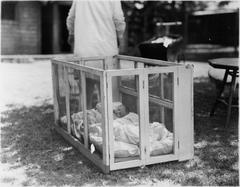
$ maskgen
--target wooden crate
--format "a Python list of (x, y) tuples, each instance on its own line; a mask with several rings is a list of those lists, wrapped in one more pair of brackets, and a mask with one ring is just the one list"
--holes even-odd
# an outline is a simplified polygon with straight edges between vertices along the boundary
[(82, 58), (56, 59), (52, 60), (52, 70), (55, 123), (54, 127), (66, 140), (80, 151), (85, 156), (100, 168), (106, 173), (110, 171), (176, 160), (180, 161), (191, 159), (194, 153), (193, 148), (193, 71), (192, 66), (188, 66), (157, 60), (118, 55), (112, 58)]

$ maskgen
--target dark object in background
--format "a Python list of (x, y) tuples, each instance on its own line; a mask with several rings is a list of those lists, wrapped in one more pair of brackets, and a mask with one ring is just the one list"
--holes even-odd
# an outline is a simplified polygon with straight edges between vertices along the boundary
[[(183, 53), (183, 37), (179, 35), (175, 35), (171, 34), (171, 35), (156, 37), (147, 41), (142, 42), (139, 46), (140, 53), (142, 57), (147, 58), (156, 59), (158, 60), (171, 61), (173, 62), (177, 60), (178, 62), (181, 60), (185, 61)], [(170, 43), (166, 46), (166, 44), (165, 46), (162, 40), (163, 38), (167, 38), (168, 39)]]
[(144, 42), (139, 45), (139, 49), (142, 57), (147, 58), (162, 60), (168, 61), (167, 60), (167, 48), (163, 46), (163, 43), (151, 43), (151, 41), (148, 41)]

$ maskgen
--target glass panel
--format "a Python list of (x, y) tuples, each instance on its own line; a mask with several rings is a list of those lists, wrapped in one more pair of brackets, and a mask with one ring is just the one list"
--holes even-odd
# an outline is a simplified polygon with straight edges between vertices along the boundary
[(66, 94), (64, 78), (64, 67), (61, 65), (56, 65), (56, 78), (57, 86), (56, 84), (57, 90), (57, 99), (59, 107), (59, 126), (63, 128), (63, 129), (67, 131), (67, 123), (66, 106)]
[(125, 76), (121, 78), (121, 84), (122, 86), (130, 88), (135, 90), (135, 92), (137, 87), (136, 86), (136, 76), (134, 75), (128, 75), (130, 76)]
[(172, 101), (173, 101), (173, 73), (166, 73), (165, 72), (163, 81), (164, 85), (164, 99), (166, 99)]
[(164, 119), (163, 112), (163, 107), (158, 104), (157, 104), (150, 102), (149, 107), (149, 119), (150, 123), (157, 122), (163, 123)]
[(149, 93), (151, 95), (159, 97), (162, 97), (161, 82), (161, 78), (162, 78), (161, 74), (149, 74), (148, 77)]
[(168, 108), (164, 107), (164, 111), (165, 125), (167, 129), (171, 132), (173, 132), (173, 109)]
[(137, 107), (136, 102), (137, 104), (137, 98), (138, 97), (127, 94), (122, 93), (121, 96), (122, 98), (122, 102), (125, 107), (126, 105), (126, 109), (129, 111), (133, 111), (131, 112), (137, 113), (138, 108)]
[(161, 99), (173, 101), (173, 73), (164, 73), (160, 74), (150, 74), (148, 75), (149, 89), (149, 94), (153, 96), (160, 97)]
[(70, 93), (70, 105), (71, 125), (71, 134), (76, 138), (82, 143), (84, 143), (84, 138), (83, 133), (84, 135), (83, 116), (83, 105), (82, 96), (81, 77), (81, 73), (79, 70), (71, 69), (73, 68), (68, 68), (68, 81)]
[[(113, 99), (112, 103), (113, 109), (113, 135), (114, 143), (113, 141), (114, 147), (114, 163), (121, 162), (132, 160), (140, 160), (140, 138), (139, 105), (137, 86), (139, 80), (139, 76), (131, 76), (135, 80), (129, 79), (130, 76), (122, 76), (120, 77), (112, 77), (112, 89)], [(117, 80), (124, 80), (124, 87), (120, 88), (113, 85), (117, 85)]]
[(102, 148), (103, 144), (102, 129), (102, 103), (101, 98), (100, 81), (100, 77), (96, 75), (88, 73), (85, 73), (86, 89), (85, 91), (86, 95), (86, 103), (87, 109), (85, 112), (88, 130), (87, 128), (87, 132), (88, 149), (92, 152), (90, 153), (95, 154), (101, 158), (102, 158)]
[[(173, 73), (165, 73), (163, 74), (152, 74), (148, 76), (149, 88), (148, 90), (149, 94), (149, 125), (148, 130), (149, 134), (148, 135), (150, 156), (157, 156), (169, 154), (173, 153), (174, 138), (173, 131), (173, 102), (165, 100), (166, 96), (170, 98), (168, 94), (171, 93), (171, 98), (173, 98), (172, 94), (172, 83), (173, 85), (172, 79), (173, 75), (170, 75)], [(152, 77), (158, 79), (158, 81), (153, 81)], [(167, 84), (170, 82), (171, 84)], [(171, 85), (171, 89), (170, 86), (168, 86)]]

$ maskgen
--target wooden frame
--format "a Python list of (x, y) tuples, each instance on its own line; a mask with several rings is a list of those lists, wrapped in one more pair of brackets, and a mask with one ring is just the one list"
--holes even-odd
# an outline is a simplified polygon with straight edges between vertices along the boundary
[[(133, 167), (140, 166), (144, 165), (145, 160), (144, 147), (144, 142), (143, 144), (144, 139), (141, 138), (145, 136), (141, 136), (143, 133), (144, 126), (144, 122), (143, 115), (140, 115), (140, 154), (139, 159), (133, 160), (128, 160), (124, 162), (118, 162), (116, 163), (114, 159), (114, 148), (113, 141), (114, 143), (113, 134), (113, 125), (109, 125), (109, 139), (110, 145), (109, 143), (110, 151), (110, 170), (113, 170), (127, 168)], [(112, 103), (113, 99), (112, 94), (112, 78), (115, 77), (123, 76), (136, 75), (139, 77), (139, 81), (137, 81), (141, 86), (136, 85), (138, 86), (136, 87), (142, 87), (142, 80), (143, 73), (144, 75), (143, 69), (137, 69), (130, 71), (125, 69), (123, 70), (111, 70), (106, 72), (107, 77), (107, 81), (108, 89), (107, 87), (108, 103), (108, 116), (109, 124), (113, 124), (113, 119), (112, 110), (113, 112)], [(143, 96), (143, 91), (140, 91), (137, 95), (140, 101)], [(139, 111), (143, 110), (143, 105), (142, 107), (143, 102), (139, 102)]]
[[(163, 61), (118, 55), (112, 58), (118, 62), (114, 65), (110, 64), (109, 57), (103, 58), (96, 57), (86, 58), (80, 58), (56, 59), (52, 60), (52, 73), (53, 89), (54, 111), (55, 123), (54, 127), (58, 133), (62, 135), (69, 143), (75, 147), (85, 156), (101, 169), (104, 173), (108, 173), (109, 171), (134, 167), (170, 161), (191, 159), (193, 156), (193, 82), (192, 67)], [(123, 159), (117, 163), (114, 156), (113, 117), (112, 110), (113, 112), (113, 83), (119, 92), (136, 97), (137, 101), (137, 111), (139, 115), (139, 131), (140, 145), (139, 143), (140, 154), (138, 157), (130, 159)], [(173, 152), (166, 155), (150, 156), (149, 143), (149, 131), (148, 127), (149, 121), (149, 102), (155, 103), (163, 108), (167, 108), (172, 109), (174, 144)], [(89, 147), (89, 142), (87, 121), (86, 84), (86, 73), (99, 77), (102, 109), (102, 157), (92, 154)], [(81, 142), (71, 134), (70, 99), (70, 92), (68, 82), (68, 67), (78, 71), (81, 76), (81, 91), (80, 98), (83, 111), (84, 120), (84, 143)], [(159, 98), (149, 94), (148, 74), (163, 74), (165, 73), (172, 73), (173, 95), (172, 101)], [(62, 129), (58, 124), (60, 118), (59, 105), (57, 95), (58, 90), (57, 77), (57, 65), (64, 66), (64, 85), (66, 96), (67, 131)], [(121, 80), (120, 76), (130, 76), (135, 76), (136, 89), (131, 89), (120, 84)], [(94, 60), (103, 62), (103, 68), (88, 67), (86, 61), (96, 61)], [(120, 64), (131, 61), (134, 65), (128, 69), (120, 69)], [(161, 98), (163, 98), (163, 79), (160, 75), (161, 87)], [(164, 121), (164, 112), (162, 108), (160, 116), (162, 115), (161, 119)], [(120, 93), (117, 97), (121, 100), (122, 97)]]

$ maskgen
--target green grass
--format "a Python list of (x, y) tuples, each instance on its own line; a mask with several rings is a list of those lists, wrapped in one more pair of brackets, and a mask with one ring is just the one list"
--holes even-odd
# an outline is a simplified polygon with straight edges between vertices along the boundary
[(2, 112), (1, 141), (1, 146), (2, 150), (1, 159), (2, 170), (1, 181), (5, 185), (25, 186), (27, 185), (34, 186), (45, 185), (61, 186), (65, 185), (70, 186), (85, 186), (92, 185), (97, 186), (130, 185), (154, 185), (158, 186), (165, 185), (191, 185), (195, 186), (208, 185), (221, 186), (219, 185), (235, 186), (239, 185), (238, 152), (238, 110), (233, 111), (231, 123), (228, 128), (224, 129), (225, 117), (225, 111), (224, 107), (220, 107), (216, 112), (215, 116), (210, 118), (208, 115), (214, 100), (215, 94), (214, 86), (205, 79), (195, 79), (194, 90), (194, 134), (195, 142), (194, 147), (195, 155), (192, 160), (181, 162), (171, 162), (153, 165), (142, 168), (133, 168), (124, 170), (114, 171), (109, 174), (104, 174), (100, 171), (77, 151), (68, 144), (57, 134), (49, 130), (53, 122), (53, 106), (45, 102), (41, 106), (25, 107), (17, 107), (14, 105), (8, 105), (6, 110)]

